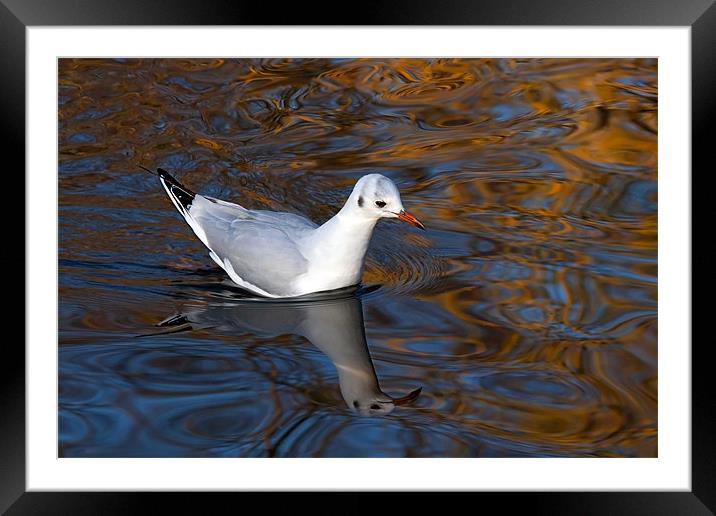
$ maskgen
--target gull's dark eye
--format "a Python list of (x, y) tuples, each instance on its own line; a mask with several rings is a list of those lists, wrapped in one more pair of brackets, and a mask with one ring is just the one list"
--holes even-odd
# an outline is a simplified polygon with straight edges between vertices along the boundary
[(373, 404), (369, 407), (373, 410), (379, 410), (380, 408), (380, 406), (376, 404)]
[(375, 201), (375, 203), (378, 207), (383, 208), (386, 204), (386, 202), (379, 200), (377, 201)]

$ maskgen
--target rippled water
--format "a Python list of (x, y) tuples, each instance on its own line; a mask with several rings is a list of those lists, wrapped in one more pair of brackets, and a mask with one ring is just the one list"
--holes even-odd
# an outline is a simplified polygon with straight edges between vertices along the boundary
[[(59, 455), (64, 456), (656, 456), (657, 450), (657, 60), (610, 59), (60, 60), (59, 64)], [(297, 212), (323, 223), (341, 206), (357, 177), (379, 171), (398, 182), (405, 206), (429, 227), (427, 233), (388, 220), (380, 223), (372, 240), (361, 290), (327, 299), (277, 303), (248, 300), (213, 263), (152, 176), (136, 165), (166, 168), (194, 190), (252, 207)], [(384, 401), (423, 387), (418, 400), (398, 406)]]

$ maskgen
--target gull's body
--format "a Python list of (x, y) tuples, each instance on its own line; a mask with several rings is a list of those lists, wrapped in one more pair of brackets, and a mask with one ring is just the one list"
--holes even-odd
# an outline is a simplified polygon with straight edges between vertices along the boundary
[(197, 236), (209, 250), (209, 255), (228, 275), (239, 286), (261, 296), (278, 298), (299, 296), (357, 285), (361, 278), (364, 259), (375, 225), (380, 218), (398, 218), (422, 228), (422, 224), (404, 211), (398, 190), (391, 180), (378, 174), (365, 175), (357, 183), (342, 209), (321, 227), (306, 218), (296, 214), (247, 209), (239, 205), (195, 193), (183, 186), (163, 169), (158, 169), (159, 178), (169, 197)]

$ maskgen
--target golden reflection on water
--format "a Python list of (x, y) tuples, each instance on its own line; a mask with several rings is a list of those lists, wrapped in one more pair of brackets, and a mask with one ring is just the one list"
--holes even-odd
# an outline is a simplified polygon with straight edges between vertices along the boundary
[[(59, 60), (60, 451), (65, 456), (205, 455), (230, 456), (656, 456), (657, 446), (657, 107), (656, 61), (652, 59), (501, 59), (121, 60)], [(379, 224), (368, 256), (364, 284), (382, 286), (362, 297), (367, 341), (381, 387), (394, 393), (421, 384), (424, 392), (416, 404), (380, 417), (362, 418), (343, 403), (333, 363), (303, 335), (262, 336), (242, 327), (198, 328), (179, 333), (135, 339), (167, 316), (197, 305), (210, 307), (235, 296), (153, 179), (135, 165), (166, 167), (195, 190), (252, 207), (294, 211), (322, 222), (337, 211), (356, 179), (369, 171), (388, 175), (399, 184), (406, 207), (429, 227), (424, 234), (390, 222)]]

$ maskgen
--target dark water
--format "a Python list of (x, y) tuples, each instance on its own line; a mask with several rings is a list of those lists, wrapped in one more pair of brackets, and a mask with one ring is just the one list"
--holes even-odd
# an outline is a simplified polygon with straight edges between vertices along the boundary
[[(655, 456), (657, 452), (657, 61), (629, 59), (479, 60), (81, 60), (59, 61), (59, 456), (499, 456)], [(297, 212), (322, 223), (338, 210), (357, 178), (368, 172), (380, 172), (398, 182), (405, 206), (427, 225), (427, 233), (388, 220), (379, 223), (369, 251), (362, 289), (331, 299), (283, 303), (247, 301), (212, 262), (154, 179), (135, 165), (167, 168), (194, 190), (252, 207)], [(410, 404), (388, 402), (421, 386), (422, 394)]]

